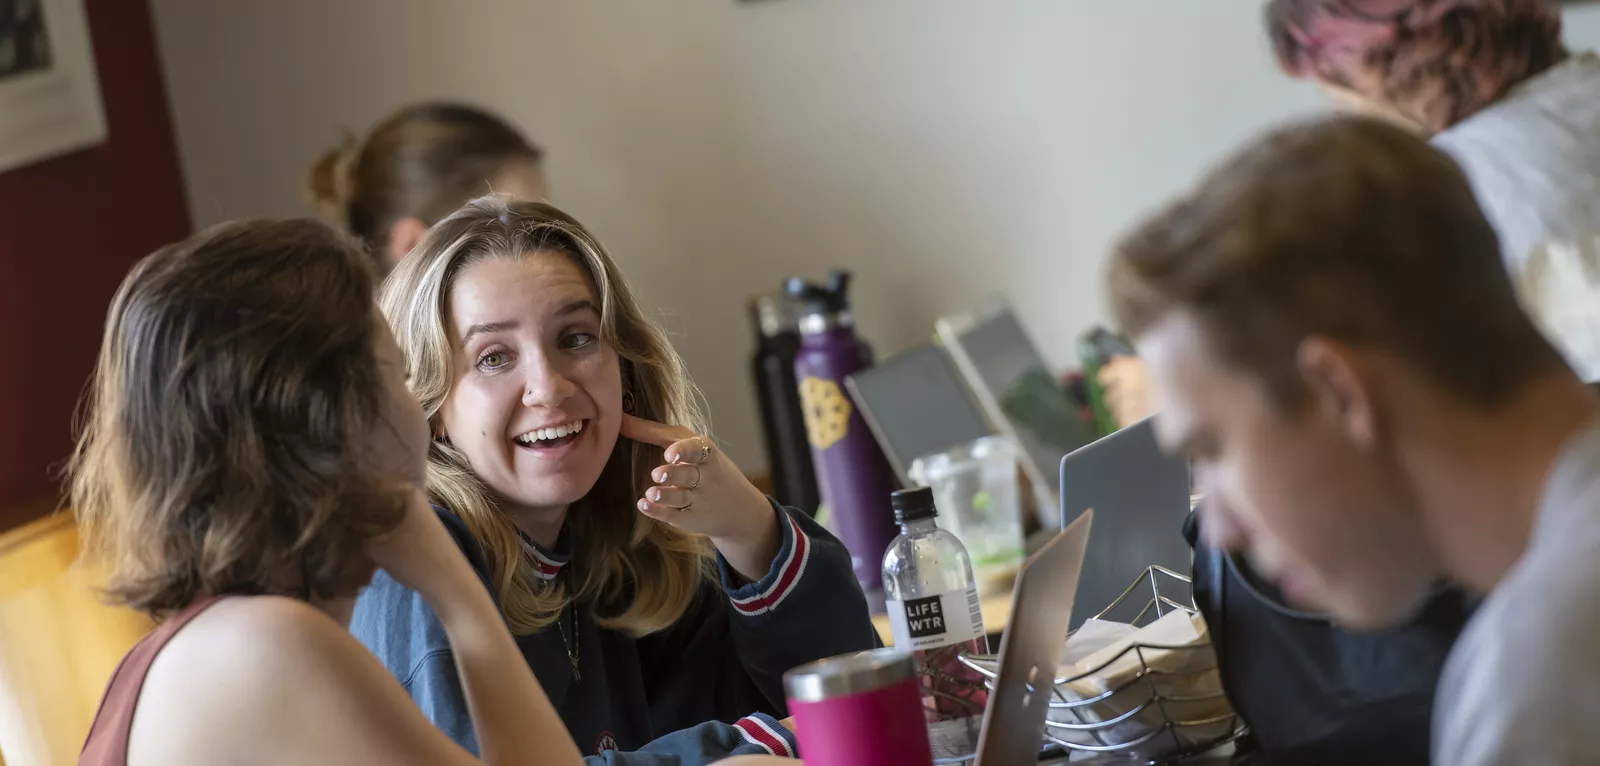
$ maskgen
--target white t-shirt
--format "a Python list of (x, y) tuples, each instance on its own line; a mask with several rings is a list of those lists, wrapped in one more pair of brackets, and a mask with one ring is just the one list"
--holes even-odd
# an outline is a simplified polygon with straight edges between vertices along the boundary
[(1545, 482), (1544, 493), (1527, 552), (1477, 610), (1448, 658), (1436, 697), (1433, 730), (1433, 763), (1451, 766), (1552, 766), (1600, 763), (1600, 592), (1600, 421), (1595, 421), (1566, 444)]
[(1520, 85), (1501, 100), (1434, 137), (1433, 143), (1461, 164), (1486, 215), (1499, 234), (1503, 254), (1525, 308), (1579, 374), (1589, 381), (1600, 380), (1600, 55), (1581, 53)]

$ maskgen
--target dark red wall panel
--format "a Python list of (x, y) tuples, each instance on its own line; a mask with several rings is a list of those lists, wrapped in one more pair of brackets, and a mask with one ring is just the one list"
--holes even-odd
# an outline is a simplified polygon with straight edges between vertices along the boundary
[(75, 406), (93, 364), (109, 299), (129, 266), (141, 256), (188, 233), (190, 224), (147, 0), (89, 0), (86, 4), (109, 135), (106, 144), (0, 174), (0, 394), (0, 531), (29, 520), (58, 489), (56, 472), (71, 448), (71, 425)]

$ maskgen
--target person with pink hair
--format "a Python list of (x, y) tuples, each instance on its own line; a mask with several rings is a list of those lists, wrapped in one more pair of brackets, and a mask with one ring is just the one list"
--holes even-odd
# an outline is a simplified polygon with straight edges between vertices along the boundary
[(1560, 11), (1547, 0), (1270, 0), (1265, 9), (1266, 25), (1279, 66), (1290, 76), (1314, 81), (1342, 108), (1391, 120), (1423, 135), (1460, 165), (1498, 235), (1503, 257), (1525, 308), (1583, 378), (1600, 380), (1600, 57), (1592, 52), (1570, 53), (1563, 43)]
[[(1582, 378), (1600, 383), (1600, 57), (1593, 52), (1572, 53), (1563, 45), (1561, 12), (1547, 0), (1268, 0), (1263, 16), (1278, 65), (1290, 76), (1314, 81), (1339, 109), (1389, 120), (1429, 139), (1460, 165), (1499, 238), (1501, 252), (1524, 308)], [(1120, 425), (1127, 425), (1152, 414), (1157, 405), (1149, 392), (1148, 374), (1142, 361), (1128, 356), (1105, 368), (1099, 378)]]

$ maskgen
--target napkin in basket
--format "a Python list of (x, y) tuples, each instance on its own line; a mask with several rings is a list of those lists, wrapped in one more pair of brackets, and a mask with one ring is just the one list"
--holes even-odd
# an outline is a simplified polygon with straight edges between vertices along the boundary
[[(1231, 732), (1236, 722), (1230, 717), (1212, 725), (1172, 726), (1169, 732), (1158, 733), (1170, 722), (1201, 721), (1232, 712), (1225, 698), (1203, 618), (1177, 609), (1142, 628), (1108, 621), (1088, 620), (1068, 641), (1059, 675), (1068, 680), (1057, 686), (1058, 696), (1051, 707), (1049, 720), (1055, 724), (1100, 725), (1085, 729), (1068, 729), (1054, 724), (1046, 730), (1055, 737), (1075, 744), (1104, 747), (1147, 740), (1120, 752), (1149, 760), (1218, 740)], [(1086, 703), (1069, 708), (1062, 703)], [(1116, 720), (1144, 705), (1124, 720)]]

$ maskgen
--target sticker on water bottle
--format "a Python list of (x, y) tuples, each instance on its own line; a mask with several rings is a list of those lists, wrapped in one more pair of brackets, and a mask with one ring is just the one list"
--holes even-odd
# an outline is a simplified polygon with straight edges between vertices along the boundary
[(957, 644), (985, 637), (979, 599), (976, 588), (903, 601), (888, 601), (887, 609), (894, 646), (903, 651), (913, 651)]
[(849, 399), (836, 381), (807, 376), (799, 384), (802, 411), (809, 442), (815, 450), (825, 451), (847, 437), (853, 408)]

